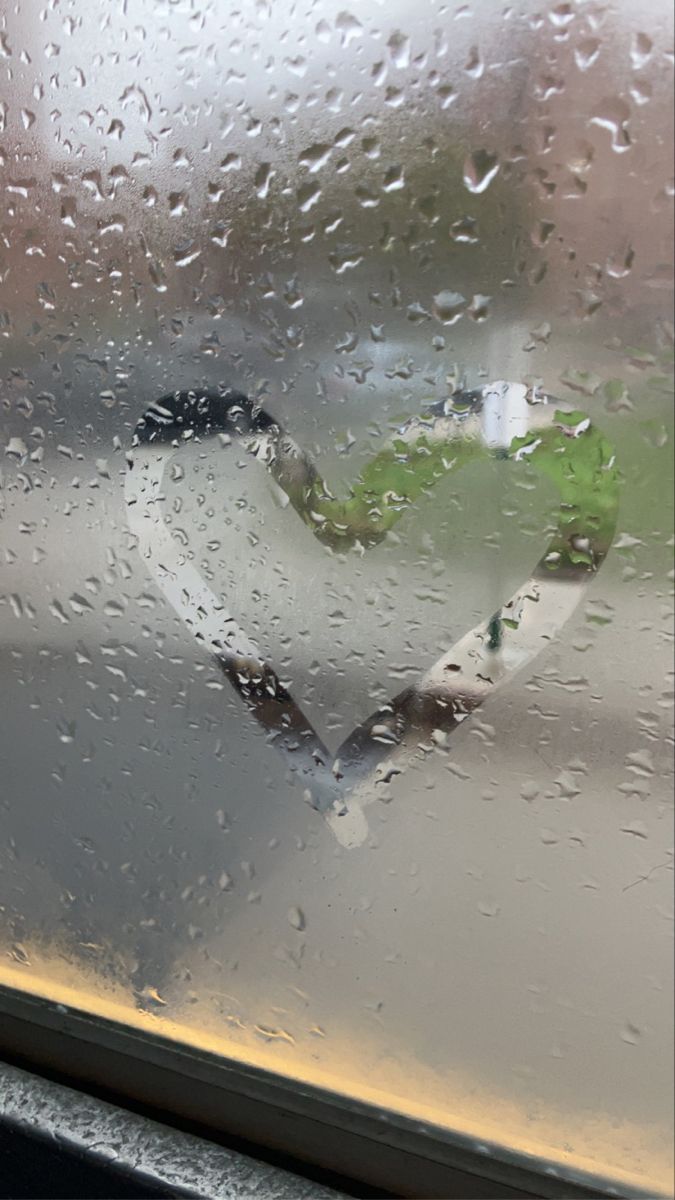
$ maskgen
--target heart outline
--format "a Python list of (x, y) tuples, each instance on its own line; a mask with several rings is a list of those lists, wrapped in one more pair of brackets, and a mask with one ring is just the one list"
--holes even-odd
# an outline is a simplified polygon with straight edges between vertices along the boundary
[[(609, 549), (616, 522), (619, 478), (610, 446), (582, 413), (551, 412), (547, 398), (527, 392), (524, 385), (500, 382), (454, 397), (405, 422), (366, 469), (344, 503), (333, 497), (310, 459), (263, 408), (233, 389), (178, 391), (149, 406), (136, 426), (125, 485), (128, 520), (140, 553), (169, 602), (200, 643), (204, 645), (301, 782), (311, 805), (324, 813), (341, 842), (360, 845), (367, 832), (355, 795), (400, 769), (381, 759), (387, 748), (397, 761), (434, 728), (452, 732), (494, 689), (533, 660), (569, 618)], [(461, 457), (490, 454), (542, 463), (546, 446), (545, 473), (555, 477), (563, 496), (561, 522), (556, 537), (528, 579), (492, 618), (466, 633), (410, 686), (355, 728), (332, 756), (299, 705), (169, 533), (161, 512), (162, 484), (167, 463), (186, 441), (219, 435), (235, 436), (262, 462), (318, 539), (343, 549), (351, 542), (366, 548), (381, 540), (410, 504)], [(454, 461), (443, 457), (449, 446), (456, 452)], [(398, 490), (383, 485), (398, 480)], [(551, 444), (562, 457), (552, 457)], [(581, 508), (576, 496), (587, 497)]]

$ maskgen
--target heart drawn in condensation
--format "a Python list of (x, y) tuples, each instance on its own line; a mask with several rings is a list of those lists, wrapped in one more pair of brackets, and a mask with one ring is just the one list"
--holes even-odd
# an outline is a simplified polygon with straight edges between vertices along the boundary
[[(125, 488), (129, 524), (144, 562), (167, 599), (208, 654), (213, 656), (243, 701), (303, 785), (313, 806), (323, 812), (339, 840), (346, 845), (360, 844), (368, 833), (358, 795), (368, 798), (374, 787), (397, 773), (421, 738), (435, 731), (443, 740), (496, 688), (529, 663), (557, 635), (605, 557), (614, 535), (620, 481), (610, 444), (582, 412), (562, 412), (521, 384), (498, 382), (472, 392), (462, 392), (406, 421), (370, 462), (343, 501), (332, 495), (308, 455), (287, 436), (272, 416), (243, 395), (230, 390), (177, 392), (148, 407), (135, 429)], [(350, 733), (335, 754), (331, 754), (273, 668), (194, 567), (189, 554), (165, 525), (161, 508), (165, 467), (186, 442), (217, 437), (237, 440), (266, 467), (299, 516), (321, 542), (342, 552), (354, 546), (363, 552), (383, 539), (409, 508), (445, 474), (482, 457), (495, 456), (516, 463), (526, 460), (559, 487), (561, 502), (557, 532), (531, 575), (501, 609), (463, 636), (409, 687), (402, 691)]]

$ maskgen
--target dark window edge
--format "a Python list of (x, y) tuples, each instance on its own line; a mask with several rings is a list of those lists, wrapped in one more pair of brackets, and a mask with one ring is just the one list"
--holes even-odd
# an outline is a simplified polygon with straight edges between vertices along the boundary
[(402, 1197), (461, 1197), (465, 1200), (496, 1200), (500, 1197), (541, 1197), (547, 1200), (574, 1200), (586, 1197), (626, 1197), (635, 1200), (655, 1200), (654, 1192), (625, 1186), (619, 1182), (564, 1167), (493, 1144), (477, 1146), (469, 1137), (312, 1086), (197, 1050), (192, 1047), (0, 985), (0, 1055), (62, 1075), (75, 1086), (106, 1089), (109, 1093), (187, 1121), (205, 1131), (207, 1136), (230, 1135)]

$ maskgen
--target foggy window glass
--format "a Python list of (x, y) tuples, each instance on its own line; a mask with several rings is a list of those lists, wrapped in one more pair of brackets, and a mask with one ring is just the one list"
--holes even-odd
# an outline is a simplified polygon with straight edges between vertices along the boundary
[(672, 1100), (672, 14), (667, 3), (423, 3), (151, 0), (6, 5), (0, 21), (0, 447), (1, 799), (0, 982), (441, 1126), (658, 1194), (669, 1192)]

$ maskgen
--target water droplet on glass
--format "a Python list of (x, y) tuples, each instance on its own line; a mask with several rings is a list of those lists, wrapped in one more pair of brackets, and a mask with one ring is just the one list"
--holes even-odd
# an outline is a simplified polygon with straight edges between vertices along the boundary
[(287, 916), (288, 921), (291, 927), (299, 931), (304, 931), (306, 927), (306, 920), (303, 912), (301, 908), (294, 906), (289, 909)]
[(392, 33), (387, 43), (390, 58), (392, 62), (397, 68), (402, 69), (407, 68), (410, 64), (410, 41), (408, 37), (399, 31)]
[(597, 60), (600, 52), (601, 42), (596, 38), (591, 37), (583, 40), (579, 43), (575, 49), (574, 55), (576, 64), (579, 69), (584, 72), (591, 68)]
[(352, 41), (362, 36), (363, 32), (363, 27), (359, 21), (350, 13), (346, 11), (341, 11), (338, 15), (335, 21), (335, 25), (341, 36), (341, 43), (344, 48), (348, 47)]
[(438, 320), (447, 325), (453, 325), (462, 317), (467, 304), (466, 298), (457, 292), (447, 290), (437, 293), (433, 298), (433, 311)]
[(483, 75), (484, 69), (484, 65), (479, 51), (477, 46), (473, 46), (470, 51), (469, 55), (464, 67), (464, 72), (472, 78), (477, 80)]
[(297, 196), (299, 208), (301, 212), (306, 213), (317, 203), (321, 195), (321, 188), (319, 184), (307, 182), (301, 185), (297, 191)]
[(648, 62), (652, 55), (653, 51), (653, 41), (645, 32), (638, 32), (633, 39), (630, 55), (632, 65), (634, 69), (641, 69)]
[(466, 216), (459, 219), (452, 224), (450, 228), (450, 236), (456, 243), (475, 244), (479, 241), (477, 221), (473, 217)]
[(498, 155), (481, 149), (469, 155), (465, 160), (463, 174), (463, 182), (468, 191), (477, 194), (484, 193), (498, 173), (500, 168)]

